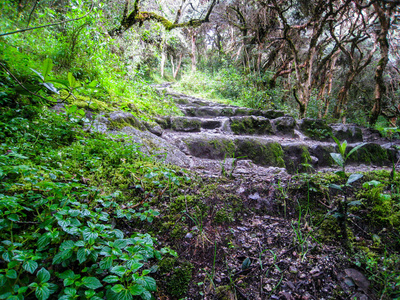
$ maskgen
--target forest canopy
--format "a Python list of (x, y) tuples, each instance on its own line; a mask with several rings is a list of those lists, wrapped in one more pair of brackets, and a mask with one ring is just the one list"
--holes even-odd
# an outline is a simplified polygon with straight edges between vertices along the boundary
[[(302, 117), (309, 116), (351, 122), (376, 124), (378, 117), (393, 121), (399, 113), (399, 37), (400, 1), (329, 0), (297, 1), (264, 0), (248, 1), (187, 1), (146, 1), (134, 0), (98, 2), (94, 1), (5, 1), (2, 5), (2, 42), (12, 45), (43, 35), (51, 35), (55, 41), (52, 54), (46, 49), (34, 51), (43, 57), (50, 55), (60, 68), (78, 67), (83, 74), (93, 72), (90, 66), (82, 64), (88, 58), (100, 57), (99, 51), (112, 51), (124, 65), (123, 71), (132, 74), (129, 70), (147, 69), (147, 75), (159, 73), (162, 79), (166, 75), (165, 68), (172, 78), (179, 78), (189, 70), (205, 74), (210, 77), (229, 81), (240, 74), (241, 81), (236, 87), (218, 91), (224, 97), (230, 98), (256, 108), (284, 108)], [(98, 45), (93, 44), (93, 39), (106, 43), (113, 49), (101, 50)], [(3, 34), (18, 31), (28, 30), (13, 36)], [(49, 24), (56, 25), (31, 30)], [(251, 94), (246, 95), (243, 90), (250, 90)]]

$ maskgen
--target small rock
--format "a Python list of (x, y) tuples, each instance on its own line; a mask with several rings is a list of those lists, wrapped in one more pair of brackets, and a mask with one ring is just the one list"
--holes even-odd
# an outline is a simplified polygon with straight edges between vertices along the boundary
[(261, 198), (258, 192), (254, 193), (256, 194), (249, 195), (249, 197), (248, 198), (252, 200), (259, 200)]
[(299, 273), (298, 272), (297, 268), (294, 266), (290, 266), (289, 268), (289, 272), (295, 274)]
[(298, 275), (300, 279), (305, 279), (307, 277), (305, 273), (301, 273)]
[(193, 238), (193, 234), (189, 232), (189, 233), (186, 234), (185, 238), (189, 239)]

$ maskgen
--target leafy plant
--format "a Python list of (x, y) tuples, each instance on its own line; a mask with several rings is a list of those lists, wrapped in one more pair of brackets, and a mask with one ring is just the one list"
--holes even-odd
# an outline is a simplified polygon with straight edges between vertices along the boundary
[(336, 214), (334, 214), (338, 221), (342, 236), (344, 245), (348, 247), (347, 221), (348, 207), (349, 203), (348, 201), (348, 197), (350, 189), (352, 189), (352, 184), (354, 183), (363, 177), (363, 174), (356, 173), (352, 174), (347, 178), (345, 171), (346, 163), (347, 159), (355, 152), (366, 144), (364, 143), (360, 144), (355, 147), (350, 151), (346, 154), (347, 145), (347, 141), (340, 143), (334, 136), (333, 138), (338, 146), (339, 153), (329, 153), (334, 160), (342, 169), (341, 171), (334, 172), (343, 178), (347, 179), (345, 183), (340, 185), (336, 184), (331, 184), (330, 187), (339, 191), (343, 193), (343, 198), (338, 201), (338, 210)]
[[(365, 145), (367, 143), (362, 143), (358, 145), (352, 149), (347, 153), (346, 154), (347, 146), (347, 141), (344, 141), (342, 144), (336, 137), (332, 136), (334, 140), (338, 147), (339, 153), (330, 153), (331, 156), (336, 163), (342, 168), (342, 172), (345, 173), (345, 168), (347, 159), (354, 153), (359, 149)], [(343, 173), (342, 175), (339, 175), (343, 177)], [(335, 173), (339, 174), (338, 172)]]

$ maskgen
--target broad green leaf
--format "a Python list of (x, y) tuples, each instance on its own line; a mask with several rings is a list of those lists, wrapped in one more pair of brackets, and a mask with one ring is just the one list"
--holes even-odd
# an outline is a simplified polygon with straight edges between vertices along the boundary
[(123, 291), (124, 290), (125, 290), (124, 286), (120, 284), (116, 284), (118, 285), (114, 285), (111, 289), (113, 292), (117, 294)]
[(25, 261), (23, 264), (23, 268), (28, 272), (32, 274), (33, 274), (38, 267), (38, 263), (32, 260), (28, 260), (30, 261)]
[(140, 283), (147, 289), (145, 290), (152, 291), (156, 291), (157, 289), (156, 282), (154, 278), (148, 276), (144, 276), (137, 282)]
[(43, 78), (44, 78), (43, 80), (45, 81), (47, 76), (48, 76), (51, 71), (53, 67), (52, 59), (48, 58), (43, 62)]
[(77, 291), (75, 288), (66, 288), (64, 291), (65, 294), (69, 296), (74, 297), (76, 295)]
[(363, 184), (363, 188), (367, 188), (371, 186), (376, 187), (380, 185), (382, 183), (380, 182), (375, 180), (371, 180), (373, 181), (366, 182)]
[(75, 243), (71, 240), (66, 240), (68, 241), (64, 241), (60, 246), (60, 248), (64, 250), (69, 249), (73, 249), (75, 245)]
[(88, 299), (93, 297), (96, 293), (94, 290), (86, 290), (85, 293), (86, 298)]
[(68, 77), (69, 87), (73, 89), (74, 87), (75, 89), (75, 84), (76, 80), (71, 72), (68, 72)]
[(335, 171), (334, 173), (343, 178), (346, 178), (346, 173), (341, 170), (339, 171)]
[(72, 285), (75, 281), (74, 278), (65, 278), (63, 282), (65, 287)]
[(61, 279), (74, 278), (75, 274), (72, 270), (68, 270), (62, 273), (57, 275), (57, 277), (59, 277)]
[(120, 277), (122, 277), (124, 275), (127, 270), (124, 266), (116, 266), (110, 269), (111, 274), (112, 273), (115, 274)]
[(346, 183), (347, 185), (351, 185), (354, 182), (358, 180), (363, 177), (363, 174), (357, 173), (353, 173), (355, 174), (351, 174), (348, 179)]
[(139, 295), (143, 294), (146, 290), (143, 285), (139, 284), (135, 284), (129, 288), (130, 293), (133, 295)]
[(344, 163), (343, 156), (342, 158), (341, 154), (337, 153), (330, 153), (331, 156), (334, 160), (339, 166), (343, 167)]
[(130, 269), (134, 272), (135, 272), (141, 268), (142, 268), (144, 264), (137, 262), (133, 263), (130, 267)]
[(0, 274), (0, 287), (2, 287), (6, 284), (7, 280), (6, 276), (2, 274)]
[(77, 252), (77, 258), (80, 264), (81, 264), (87, 260), (87, 256), (86, 249), (84, 248), (80, 248)]
[(339, 185), (335, 184), (331, 184), (330, 187), (334, 189), (341, 190), (342, 192), (342, 187)]
[(12, 269), (8, 270), (7, 269), (6, 276), (6, 277), (11, 279), (15, 279), (17, 278), (17, 274), (16, 270)]
[(104, 269), (108, 269), (112, 267), (112, 263), (113, 261), (112, 257), (107, 257), (102, 260), (101, 260), (99, 264), (100, 268), (101, 269), (106, 270)]
[(345, 140), (341, 145), (340, 143), (339, 150), (340, 154), (344, 157), (345, 157), (345, 154), (347, 146), (347, 141)]
[(38, 239), (37, 245), (39, 249), (43, 249), (44, 248), (50, 244), (51, 238), (46, 234), (48, 233), (44, 234)]
[(118, 239), (120, 240), (116, 240), (114, 243), (114, 247), (119, 249), (123, 249), (124, 248), (128, 245), (128, 241), (124, 239)]
[(64, 250), (56, 254), (53, 259), (53, 264), (59, 264), (68, 259), (72, 256), (73, 251), (70, 249), (66, 249), (68, 250)]
[(38, 71), (36, 71), (36, 70), (31, 68), (31, 70), (37, 74), (41, 79), (43, 82), (44, 80), (44, 78), (42, 74)]
[(93, 290), (99, 288), (103, 286), (99, 280), (97, 278), (93, 277), (83, 277), (82, 279), (82, 283), (88, 288)]
[(349, 152), (346, 157), (346, 158), (350, 157), (353, 153), (368, 143), (362, 143), (358, 145), (351, 150)]
[(41, 84), (49, 90), (54, 93), (59, 94), (59, 92), (52, 83), (46, 82), (42, 83)]
[(23, 286), (25, 287), (20, 287), (18, 290), (18, 294), (23, 294), (30, 288), (27, 286)]
[(43, 268), (39, 270), (37, 274), (37, 279), (40, 281), (38, 282), (44, 283), (50, 280), (50, 273), (44, 268)]
[(38, 286), (35, 292), (36, 297), (40, 300), (44, 300), (48, 299), (50, 295), (50, 291), (47, 285), (41, 285), (43, 286)]
[(132, 300), (133, 298), (133, 297), (129, 290), (124, 290), (119, 293), (118, 292), (117, 299), (120, 300)]
[(106, 277), (102, 280), (108, 283), (114, 283), (119, 281), (119, 277), (114, 275), (110, 275)]
[(145, 291), (141, 294), (141, 298), (145, 300), (149, 300), (153, 299), (153, 298), (150, 292), (149, 291)]

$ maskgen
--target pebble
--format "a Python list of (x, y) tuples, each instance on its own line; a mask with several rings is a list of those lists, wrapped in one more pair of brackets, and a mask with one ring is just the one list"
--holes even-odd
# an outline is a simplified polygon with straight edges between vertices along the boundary
[(193, 238), (193, 234), (189, 232), (189, 233), (186, 234), (185, 238), (189, 239)]

